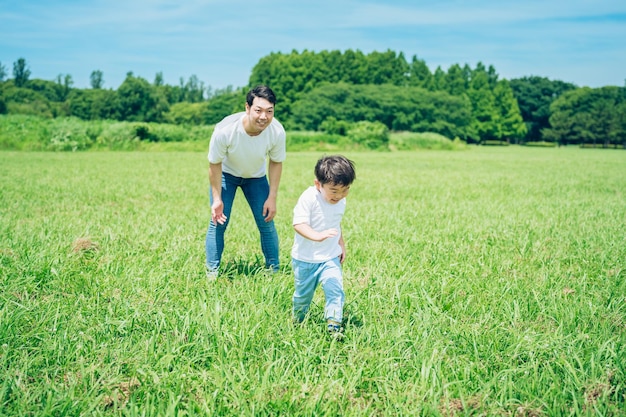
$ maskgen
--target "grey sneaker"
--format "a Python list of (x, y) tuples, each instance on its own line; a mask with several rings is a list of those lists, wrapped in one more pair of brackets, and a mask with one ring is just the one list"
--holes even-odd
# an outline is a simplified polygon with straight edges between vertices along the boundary
[(215, 281), (217, 279), (218, 275), (218, 270), (211, 270), (213, 269), (206, 268), (206, 276), (208, 281), (211, 282)]
[(330, 336), (336, 339), (341, 339), (344, 337), (343, 330), (344, 330), (340, 323), (330, 320), (329, 319), (327, 326), (327, 330)]

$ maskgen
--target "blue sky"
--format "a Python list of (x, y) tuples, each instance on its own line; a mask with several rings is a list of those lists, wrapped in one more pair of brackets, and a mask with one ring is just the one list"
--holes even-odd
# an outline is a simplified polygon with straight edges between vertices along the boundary
[(273, 52), (340, 50), (359, 50), (364, 53), (390, 50), (403, 53), (408, 61), (415, 55), (434, 71), (438, 66), (445, 70), (454, 64), (475, 66), (478, 62), (493, 66), (500, 77), (508, 79), (535, 75), (585, 86), (626, 85), (626, 0), (445, 0), (433, 1), (411, 0), (320, 0), (313, 2), (297, 0), (253, 1), (227, 0), (0, 0), (0, 62), (12, 79), (13, 63), (19, 58), (25, 58), (33, 78), (53, 80), (60, 74), (70, 74), (77, 88), (88, 88), (91, 71), (102, 70), (105, 88), (117, 89), (129, 70), (153, 83), (156, 72), (162, 72), (166, 83), (176, 85), (194, 75), (212, 89), (246, 86), (252, 69), (259, 59)]

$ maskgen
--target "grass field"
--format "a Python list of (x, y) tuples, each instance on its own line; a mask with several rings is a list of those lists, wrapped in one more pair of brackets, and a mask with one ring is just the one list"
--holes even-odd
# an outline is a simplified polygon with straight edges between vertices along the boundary
[(291, 326), (290, 313), (293, 284), (288, 258), (292, 239), (291, 211), (301, 191), (313, 182), (312, 170), (319, 153), (290, 153), (285, 163), (279, 197), (278, 229), (284, 270), (270, 277), (262, 271), (257, 233), (245, 201), (238, 195), (227, 236), (224, 275), (210, 284), (204, 277), (204, 236), (209, 218), (207, 164), (204, 152), (141, 153), (137, 152), (33, 153), (0, 151), (0, 415), (58, 416), (63, 415), (265, 415), (430, 416), (493, 415), (502, 416), (625, 415), (626, 404), (626, 152), (572, 148), (537, 149), (512, 146), (451, 152), (347, 153), (358, 167), (343, 223), (348, 255), (345, 265), (346, 336), (343, 341), (330, 340), (324, 332), (321, 291), (317, 292), (310, 319), (301, 327)]

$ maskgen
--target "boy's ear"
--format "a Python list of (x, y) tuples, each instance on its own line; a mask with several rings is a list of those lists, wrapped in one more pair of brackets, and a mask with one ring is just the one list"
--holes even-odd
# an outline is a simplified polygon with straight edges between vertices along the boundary
[(321, 189), (322, 185), (319, 180), (315, 179), (314, 182), (315, 187), (319, 190)]

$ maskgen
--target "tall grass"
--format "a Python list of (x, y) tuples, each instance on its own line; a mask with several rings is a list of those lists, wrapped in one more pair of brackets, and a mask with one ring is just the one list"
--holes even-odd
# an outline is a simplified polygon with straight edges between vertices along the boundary
[(358, 167), (343, 226), (349, 255), (345, 265), (346, 337), (342, 343), (325, 337), (321, 294), (317, 293), (309, 321), (297, 328), (289, 321), (293, 287), (288, 255), (292, 238), (291, 211), (301, 191), (313, 182), (312, 170), (319, 153), (289, 153), (280, 187), (278, 224), (283, 271), (270, 277), (263, 272), (257, 233), (244, 199), (238, 195), (227, 236), (225, 274), (212, 284), (204, 278), (204, 235), (209, 217), (206, 156), (203, 152), (151, 153), (0, 153), (0, 415), (501, 415), (505, 416), (622, 415), (626, 412), (626, 232), (626, 154), (617, 151), (505, 147), (472, 148), (465, 152), (347, 153)]

